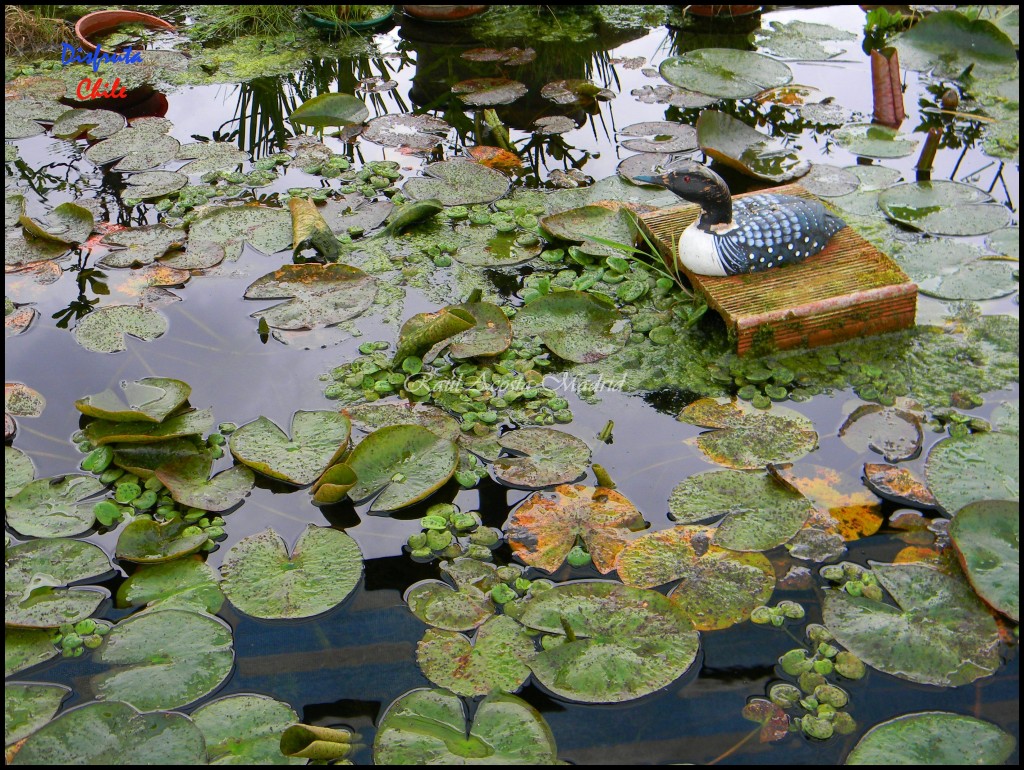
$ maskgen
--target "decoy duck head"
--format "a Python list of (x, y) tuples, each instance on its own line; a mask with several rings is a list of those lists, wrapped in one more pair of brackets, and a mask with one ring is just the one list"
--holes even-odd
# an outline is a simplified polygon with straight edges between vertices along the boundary
[(709, 225), (726, 224), (732, 221), (732, 205), (731, 194), (725, 181), (716, 173), (700, 163), (689, 161), (676, 165), (661, 175), (638, 175), (633, 178), (637, 181), (665, 187), (680, 197), (701, 206), (704, 212), (702, 223)]

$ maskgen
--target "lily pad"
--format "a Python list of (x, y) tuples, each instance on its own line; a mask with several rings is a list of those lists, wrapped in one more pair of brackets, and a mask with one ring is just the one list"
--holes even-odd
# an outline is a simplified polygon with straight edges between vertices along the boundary
[(5, 444), (5, 470), (4, 474), (5, 488), (5, 499), (13, 497), (32, 481), (35, 477), (35, 466), (30, 456), (20, 450)]
[(15, 673), (34, 666), (53, 658), (60, 654), (59, 649), (51, 642), (52, 631), (48, 629), (24, 629), (7, 626), (5, 630), (5, 677), (9, 677)]
[(25, 214), (18, 218), (26, 233), (39, 239), (63, 245), (72, 245), (82, 243), (89, 237), (94, 225), (94, 217), (91, 211), (74, 203), (66, 202), (54, 208), (47, 217), (48, 224), (44, 226), (37, 223)]
[(879, 195), (878, 204), (887, 217), (901, 224), (934, 235), (952, 235), (959, 236), (982, 235), (1007, 226), (1011, 219), (1011, 214), (1005, 207), (994, 202), (988, 194), (973, 186), (944, 180), (900, 184), (886, 189)]
[(321, 614), (337, 606), (354, 590), (362, 574), (362, 554), (356, 542), (343, 531), (308, 524), (289, 555), (287, 544), (276, 531), (268, 529), (244, 539), (228, 550), (221, 567), (222, 590), (235, 607), (245, 614), (265, 619), (304, 618)]
[(866, 486), (881, 497), (909, 507), (929, 509), (936, 507), (937, 503), (934, 497), (924, 484), (920, 481), (907, 469), (885, 464), (864, 463), (864, 475)]
[(928, 486), (941, 509), (951, 516), (972, 502), (983, 500), (1019, 500), (1019, 436), (994, 432), (969, 434), (962, 438), (947, 438), (934, 445), (929, 453), (925, 468)]
[(442, 119), (427, 115), (393, 114), (375, 118), (369, 121), (362, 135), (364, 139), (388, 147), (407, 147), (414, 150), (427, 151), (438, 145), (448, 134), (452, 126)]
[(71, 694), (71, 689), (60, 684), (8, 682), (5, 686), (5, 747), (30, 735), (51, 720), (58, 711), (63, 700)]
[(764, 90), (788, 84), (793, 79), (793, 73), (787, 65), (760, 54), (740, 50), (708, 48), (691, 51), (682, 56), (665, 59), (659, 67), (660, 74), (670, 84), (719, 98), (740, 99), (752, 97)]
[(1019, 264), (1015, 261), (983, 257), (984, 252), (969, 244), (949, 239), (926, 239), (921, 241), (903, 245), (895, 255), (899, 265), (918, 286), (922, 293), (942, 299), (957, 300), (981, 300), (1002, 297), (1017, 291), (1018, 285), (1017, 271)]
[(118, 161), (112, 168), (116, 171), (148, 171), (176, 158), (180, 146), (180, 142), (167, 134), (173, 129), (173, 123), (163, 118), (152, 117), (135, 119), (129, 127), (88, 148), (84, 156), (95, 165), (102, 166)]
[(120, 444), (144, 444), (161, 442), (171, 438), (179, 438), (187, 436), (200, 436), (210, 431), (213, 425), (213, 409), (205, 410), (190, 410), (167, 419), (161, 423), (143, 422), (116, 422), (105, 420), (95, 420), (87, 424), (83, 432), (89, 441), (98, 446), (115, 443)]
[(394, 765), (533, 764), (557, 764), (557, 751), (553, 735), (540, 713), (524, 701), (512, 695), (497, 693), (489, 695), (480, 702), (470, 723), (467, 718), (466, 707), (457, 696), (444, 690), (417, 689), (405, 694), (389, 706), (379, 724), (373, 747), (374, 764)]
[(494, 616), (479, 627), (472, 643), (464, 634), (429, 628), (417, 647), (417, 662), (426, 677), (435, 684), (459, 695), (470, 697), (486, 695), (492, 692), (516, 692), (530, 675), (528, 663), (536, 651), (533, 637), (517, 622), (506, 616)]
[(104, 701), (86, 704), (68, 711), (34, 733), (13, 757), (12, 764), (65, 766), (71, 764), (88, 764), (110, 766), (134, 764), (142, 757), (154, 764), (177, 765), (206, 764), (208, 751), (202, 734), (189, 717), (176, 713), (140, 713), (128, 703)]
[(974, 76), (1003, 74), (1013, 70), (1017, 62), (1015, 46), (1003, 31), (985, 19), (971, 19), (956, 11), (946, 10), (928, 15), (895, 39), (894, 45), (899, 53), (901, 65), (908, 69), (930, 72), (939, 77), (957, 78), (972, 64)]
[(52, 262), (67, 253), (68, 249), (64, 244), (24, 236), (18, 233), (9, 233), (5, 238), (4, 250), (5, 266), (10, 267), (20, 267), (37, 263), (45, 263), (47, 267), (56, 270), (56, 276), (50, 280), (38, 279), (42, 283), (49, 283), (60, 277), (61, 269)]
[(631, 533), (644, 529), (648, 525), (639, 510), (623, 495), (610, 489), (580, 485), (562, 485), (549, 492), (536, 492), (525, 500), (510, 516), (504, 527), (507, 540), (514, 554), (528, 565), (552, 572), (559, 569), (579, 537), (584, 542), (596, 568), (604, 575), (615, 569), (615, 560), (630, 538)]
[(188, 178), (184, 174), (168, 171), (150, 171), (130, 175), (126, 180), (126, 188), (121, 196), (127, 200), (146, 200), (160, 198), (175, 192), (188, 184)]
[(349, 94), (333, 93), (325, 93), (306, 101), (290, 113), (289, 121), (318, 128), (355, 125), (363, 123), (369, 115), (369, 110), (361, 99)]
[(286, 265), (259, 278), (245, 290), (246, 299), (273, 299), (292, 298), (288, 301), (252, 314), (252, 317), (265, 319), (271, 327), (288, 330), (308, 329), (334, 325), (358, 316), (372, 305), (377, 293), (377, 280), (363, 271), (345, 264), (334, 263), (330, 264), (307, 263), (299, 265)]
[(476, 324), (476, 319), (470, 312), (457, 306), (451, 306), (432, 313), (418, 313), (405, 322), (400, 330), (397, 348), (394, 360), (395, 364), (401, 364), (408, 356), (422, 356), (435, 345), (470, 329)]
[(905, 410), (868, 404), (860, 406), (852, 412), (839, 430), (838, 435), (854, 452), (863, 453), (869, 450), (881, 454), (889, 464), (914, 459), (920, 454), (923, 441), (923, 433), (919, 416)]
[(291, 426), (291, 439), (273, 422), (264, 417), (242, 426), (231, 435), (229, 445), (234, 458), (263, 474), (301, 487), (313, 483), (347, 448), (352, 426), (346, 416), (330, 411), (297, 411), (293, 416)]
[(316, 250), (320, 257), (329, 262), (336, 262), (340, 255), (340, 246), (332, 231), (312, 200), (293, 197), (288, 201), (289, 209), (292, 215), (293, 253), (297, 255), (308, 247)]
[(456, 589), (439, 580), (425, 580), (414, 584), (406, 592), (404, 598), (413, 614), (427, 625), (449, 631), (467, 631), (479, 626), (495, 613), (495, 607), (489, 596), (480, 588), (467, 582)]
[(127, 122), (121, 114), (109, 110), (97, 109), (73, 109), (64, 112), (54, 124), (51, 129), (54, 136), (70, 139), (86, 138), (92, 140), (106, 139), (126, 127)]
[(90, 543), (69, 539), (48, 538), (19, 544), (6, 549), (5, 590), (5, 623), (9, 626), (21, 628), (55, 628), (64, 623), (75, 623), (90, 616), (107, 596), (106, 590), (90, 587), (67, 587), (107, 574), (111, 569), (110, 562), (103, 550)]
[(675, 154), (641, 153), (625, 158), (617, 167), (617, 173), (635, 185), (647, 185), (649, 189), (665, 189), (636, 179), (639, 175), (652, 176), (657, 176), (667, 172), (676, 164), (682, 161), (691, 159), (689, 154)]
[(1019, 621), (1019, 503), (1006, 501), (979, 501), (966, 506), (958, 512), (949, 527), (949, 534), (968, 579), (980, 597), (988, 604), (1015, 621)]
[(688, 125), (666, 121), (651, 121), (636, 123), (619, 130), (618, 135), (631, 138), (620, 140), (621, 145), (627, 149), (638, 152), (671, 153), (689, 152), (698, 149), (697, 133), (695, 128)]
[(682, 422), (714, 429), (697, 437), (697, 446), (712, 461), (732, 468), (743, 469), (764, 468), (767, 464), (792, 461), (805, 455), (817, 448), (817, 436), (811, 421), (792, 411), (773, 406), (772, 412), (757, 411), (731, 403), (720, 403), (714, 399), (701, 399), (686, 407), (676, 419)]
[(585, 473), (591, 459), (591, 450), (585, 442), (563, 431), (541, 427), (537, 428), (524, 428), (506, 433), (499, 438), (498, 442), (503, 449), (513, 452), (513, 456), (503, 456), (494, 461), (494, 471), (497, 479), (509, 485), (534, 489), (573, 482)]
[(219, 585), (219, 573), (197, 556), (190, 558), (178, 558), (166, 563), (149, 564), (140, 566), (122, 583), (117, 592), (116, 599), (118, 607), (130, 607), (144, 605), (148, 608), (175, 608), (216, 613), (223, 604), (224, 597)]
[(23, 333), (28, 330), (32, 323), (39, 315), (38, 311), (31, 307), (22, 306), (11, 302), (5, 309), (5, 338), (15, 336)]
[(872, 572), (897, 606), (833, 589), (825, 591), (823, 601), (823, 622), (839, 643), (870, 666), (908, 681), (939, 686), (961, 686), (992, 674), (1000, 666), (999, 635), (994, 619), (960, 574), (947, 574), (920, 563), (900, 564), (875, 564)]
[(597, 101), (607, 101), (613, 99), (615, 95), (613, 91), (600, 87), (588, 80), (576, 79), (569, 79), (551, 82), (542, 87), (540, 93), (542, 97), (560, 105), (579, 105), (592, 104)]
[(72, 474), (34, 480), (28, 483), (15, 495), (6, 501), (7, 524), (21, 535), (41, 538), (68, 537), (86, 532), (94, 524), (93, 503), (85, 501), (105, 491), (106, 486), (93, 476)]
[(453, 358), (461, 359), (496, 356), (507, 350), (512, 340), (512, 328), (508, 318), (500, 307), (492, 303), (484, 302), (474, 302), (452, 306), (470, 314), (475, 320), (474, 326), (456, 336), (452, 341), (449, 353)]
[(776, 182), (788, 181), (806, 174), (811, 168), (809, 161), (800, 159), (794, 150), (775, 141), (747, 125), (738, 119), (724, 113), (708, 109), (701, 114), (696, 126), (701, 150), (714, 159), (749, 176), (759, 179)]
[(189, 250), (209, 250), (209, 243), (223, 248), (225, 260), (234, 261), (240, 257), (244, 242), (268, 255), (290, 247), (292, 243), (291, 216), (287, 210), (260, 206), (239, 206), (235, 207), (216, 207), (209, 210), (190, 224), (189, 233)]
[(115, 422), (143, 422), (160, 423), (187, 402), (192, 387), (180, 380), (160, 377), (148, 377), (135, 381), (121, 381), (120, 386), (123, 396), (111, 389), (75, 401), (75, 408), (87, 416)]
[(577, 363), (591, 363), (605, 358), (621, 349), (629, 338), (631, 325), (611, 303), (598, 298), (594, 294), (576, 291), (562, 291), (540, 296), (518, 311), (514, 320), (516, 333), (540, 336), (545, 345), (560, 358)]
[(280, 737), (287, 727), (299, 721), (299, 717), (289, 705), (264, 695), (250, 694), (229, 695), (206, 704), (192, 713), (191, 718), (204, 735), (210, 764), (229, 765), (306, 764), (304, 759), (284, 757), (280, 748)]
[(859, 189), (861, 183), (857, 176), (847, 169), (826, 164), (813, 163), (809, 172), (801, 179), (800, 185), (818, 197), (837, 197), (851, 193)]
[(101, 242), (116, 249), (100, 261), (104, 266), (117, 268), (142, 266), (150, 264), (166, 254), (172, 248), (184, 245), (186, 234), (184, 230), (160, 224), (119, 231), (106, 235)]
[(690, 477), (674, 488), (669, 499), (670, 518), (681, 523), (693, 523), (723, 517), (714, 535), (715, 545), (738, 551), (766, 551), (786, 542), (796, 535), (813, 511), (813, 505), (805, 497), (767, 475), (728, 470), (701, 473)]
[(453, 475), (457, 466), (459, 450), (453, 442), (417, 425), (395, 425), (377, 430), (358, 444), (345, 463), (357, 474), (358, 483), (348, 494), (355, 501), (360, 502), (379, 492), (370, 506), (370, 512), (396, 510), (424, 499), (445, 484)]
[(247, 496), (255, 483), (255, 477), (251, 470), (244, 466), (233, 466), (209, 478), (212, 467), (212, 457), (204, 454), (173, 461), (156, 469), (155, 474), (177, 503), (189, 507), (216, 512), (230, 510)]
[(115, 445), (113, 461), (114, 465), (147, 480), (155, 476), (155, 471), (164, 465), (193, 456), (210, 454), (209, 448), (202, 442), (193, 437), (180, 439), (168, 439), (152, 444)]
[(845, 46), (826, 46), (822, 43), (855, 40), (857, 36), (847, 31), (838, 29), (829, 25), (812, 23), (797, 20), (787, 23), (772, 21), (768, 30), (762, 29), (757, 34), (757, 43), (758, 47), (776, 56), (805, 61), (825, 61), (834, 58), (845, 50)]
[(695, 661), (699, 646), (699, 636), (683, 609), (659, 593), (609, 582), (585, 581), (559, 585), (525, 600), (514, 609), (514, 617), (529, 628), (564, 638), (563, 642), (538, 652), (530, 663), (534, 675), (541, 684), (556, 695), (572, 701), (588, 703), (616, 703), (636, 699), (668, 685), (689, 669)]
[(509, 178), (500, 172), (477, 163), (465, 160), (451, 160), (433, 163), (423, 167), (423, 177), (414, 177), (407, 180), (403, 189), (408, 197), (420, 200), (435, 199), (447, 206), (485, 204), (490, 203), (504, 196), (508, 191), (510, 184)]
[(165, 522), (158, 522), (151, 519), (139, 517), (133, 520), (119, 533), (115, 553), (118, 559), (145, 564), (152, 564), (172, 561), (196, 552), (207, 542), (208, 537), (203, 531), (193, 534), (184, 534), (189, 525), (180, 519), (172, 519)]
[(837, 547), (842, 548), (842, 541), (853, 541), (876, 534), (885, 519), (882, 513), (882, 505), (876, 496), (865, 490), (861, 479), (850, 473), (841, 473), (832, 468), (802, 463), (796, 466), (771, 465), (768, 472), (776, 479), (806, 497), (816, 509), (814, 515), (808, 520), (796, 539), (787, 545), (793, 554), (797, 554), (796, 545), (813, 530), (823, 531), (838, 537)]
[(328, 505), (338, 503), (345, 499), (351, 489), (358, 481), (354, 471), (345, 464), (337, 464), (326, 470), (310, 489), (315, 505)]
[(67, 110), (66, 106), (53, 100), (44, 98), (35, 99), (31, 98), (5, 99), (4, 111), (5, 133), (5, 139), (10, 140), (26, 138), (44, 133), (44, 127), (39, 123), (55, 123)]
[(1015, 739), (995, 725), (966, 715), (944, 712), (919, 712), (900, 716), (877, 725), (864, 734), (847, 757), (845, 763), (849, 765), (1003, 765), (1015, 749)]
[(177, 173), (183, 175), (195, 175), (220, 170), (233, 170), (250, 159), (249, 154), (235, 146), (226, 142), (210, 142), (206, 143), (193, 143), (181, 146), (177, 153), (176, 159), (191, 161), (178, 169)]
[(703, 108), (711, 105), (720, 99), (708, 95), (666, 84), (645, 85), (640, 88), (631, 90), (631, 95), (637, 98), (641, 103), (650, 104), (664, 104), (682, 109)]
[(604, 204), (590, 205), (542, 217), (540, 222), (544, 232), (557, 239), (572, 242), (581, 243), (581, 249), (586, 253), (601, 256), (621, 256), (622, 252), (614, 247), (602, 244), (593, 239), (598, 238), (628, 245), (636, 241), (637, 227), (635, 216), (629, 209), (614, 202), (608, 202)]
[(394, 208), (394, 204), (387, 200), (370, 200), (359, 194), (350, 194), (338, 199), (330, 199), (318, 210), (332, 232), (339, 235), (348, 233), (349, 229), (355, 227), (367, 231), (375, 229), (385, 221)]
[(559, 135), (576, 129), (577, 126), (574, 120), (565, 116), (555, 115), (557, 116), (545, 116), (534, 121), (533, 125), (537, 133), (545, 135)]
[(94, 677), (92, 683), (98, 695), (109, 701), (124, 701), (139, 709), (150, 711), (175, 708), (188, 705), (216, 690), (230, 674), (234, 660), (233, 641), (230, 627), (219, 619), (209, 615), (178, 609), (159, 609), (135, 615), (117, 624), (109, 633), (96, 655), (98, 662), (110, 665), (110, 669)]
[(439, 436), (456, 442), (462, 435), (458, 422), (447, 413), (435, 407), (405, 402), (380, 403), (375, 402), (352, 406), (343, 410), (343, 414), (350, 418), (354, 426), (365, 432), (370, 433), (380, 428), (397, 425), (419, 425), (430, 430)]
[(985, 241), (986, 246), (994, 252), (1001, 255), (1015, 259), (1019, 258), (1019, 227), (1010, 227), (998, 230), (988, 235)]
[(116, 353), (127, 349), (125, 336), (129, 335), (144, 341), (150, 341), (163, 335), (169, 329), (169, 324), (165, 316), (151, 308), (139, 305), (111, 305), (99, 308), (81, 319), (73, 330), (73, 336), (80, 345), (90, 351), (104, 353)]
[(46, 405), (46, 400), (38, 391), (21, 383), (7, 382), (4, 391), (5, 401), (5, 412), (12, 415), (22, 417), (37, 417), (41, 415)]
[(464, 104), (475, 107), (487, 107), (510, 104), (526, 94), (528, 90), (527, 86), (517, 81), (506, 78), (495, 77), (493, 78), (478, 78), (462, 81), (452, 86), (452, 93), (456, 94)]
[(833, 137), (839, 145), (855, 155), (872, 158), (885, 159), (901, 158), (911, 155), (918, 145), (918, 141), (901, 134), (898, 130), (887, 126), (865, 123), (850, 123), (833, 132)]

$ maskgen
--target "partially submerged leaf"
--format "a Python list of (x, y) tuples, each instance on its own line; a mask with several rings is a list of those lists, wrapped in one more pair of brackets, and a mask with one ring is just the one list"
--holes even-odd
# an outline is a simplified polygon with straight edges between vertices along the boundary
[[(774, 21), (770, 22), (770, 29), (758, 31), (757, 43), (758, 47), (780, 57), (805, 61), (826, 61), (835, 57), (845, 51), (845, 46), (834, 45), (839, 41), (856, 40), (856, 35), (829, 25), (812, 23), (798, 20), (786, 23)], [(822, 43), (834, 43), (826, 47)]]
[(623, 347), (630, 335), (630, 322), (611, 304), (603, 301), (589, 293), (574, 291), (561, 291), (541, 296), (519, 309), (514, 320), (514, 327), (518, 333), (540, 336), (546, 346), (560, 358), (577, 363), (591, 363), (605, 358)]
[(850, 123), (833, 132), (833, 137), (840, 146), (859, 156), (882, 159), (902, 158), (912, 154), (917, 147), (918, 141), (900, 133), (892, 127), (867, 123)]
[(178, 160), (190, 160), (176, 172), (182, 175), (196, 175), (218, 170), (233, 170), (250, 159), (249, 154), (235, 146), (226, 142), (198, 142), (181, 146), (176, 156)]
[(1005, 207), (994, 202), (990, 195), (973, 186), (944, 180), (900, 184), (885, 190), (878, 196), (878, 204), (887, 217), (901, 224), (935, 235), (947, 235), (962, 236), (985, 234), (1007, 226), (1011, 219), (1011, 214)]
[(619, 136), (632, 137), (620, 141), (622, 146), (630, 150), (647, 153), (683, 153), (696, 150), (699, 146), (696, 129), (688, 125), (666, 121), (647, 121), (649, 122), (636, 123), (619, 130)]
[(388, 147), (407, 147), (414, 150), (427, 151), (439, 144), (449, 133), (451, 126), (442, 119), (428, 115), (392, 114), (378, 117), (369, 121), (362, 135), (364, 139)]
[(413, 614), (427, 625), (449, 631), (467, 631), (479, 626), (495, 613), (495, 607), (489, 596), (479, 587), (468, 583), (460, 585), (457, 590), (440, 580), (426, 580), (413, 584), (406, 592), (404, 598)]
[(290, 439), (276, 424), (264, 417), (242, 426), (231, 435), (229, 442), (231, 452), (236, 459), (263, 474), (299, 486), (311, 485), (347, 449), (352, 425), (345, 416), (331, 411), (300, 411), (293, 414)]
[(928, 487), (942, 510), (951, 516), (970, 503), (981, 500), (1019, 500), (1019, 436), (995, 432), (973, 433), (961, 438), (950, 437), (935, 444), (929, 453), (925, 468)]
[(371, 402), (346, 408), (341, 412), (352, 421), (354, 426), (365, 432), (370, 433), (380, 428), (396, 425), (419, 425), (430, 430), (439, 436), (456, 442), (460, 437), (461, 432), (458, 422), (446, 412), (433, 406), (404, 402)]
[(456, 336), (452, 341), (449, 353), (453, 358), (460, 359), (499, 355), (507, 350), (512, 340), (512, 328), (507, 317), (500, 306), (487, 302), (471, 302), (453, 306), (453, 308), (465, 311), (473, 317), (475, 322), (474, 326)]
[(115, 422), (107, 420), (95, 420), (87, 424), (83, 432), (88, 440), (97, 446), (108, 444), (148, 444), (188, 436), (200, 436), (209, 432), (213, 426), (213, 409), (205, 410), (189, 410), (166, 419), (162, 423), (142, 422)]
[(85, 208), (74, 203), (66, 202), (54, 208), (47, 218), (49, 224), (44, 227), (26, 215), (22, 215), (19, 219), (26, 233), (39, 239), (63, 245), (74, 245), (86, 241), (92, 230), (95, 222), (92, 212)]
[(5, 98), (4, 111), (5, 133), (5, 139), (10, 140), (26, 138), (44, 133), (44, 127), (39, 123), (55, 123), (67, 110), (67, 106), (48, 98), (27, 98), (11, 99)]
[(166, 317), (154, 309), (140, 305), (111, 305), (98, 308), (80, 320), (73, 330), (74, 339), (83, 347), (93, 352), (114, 353), (126, 350), (126, 334), (144, 341), (150, 341), (163, 335), (169, 327)]
[[(55, 628), (65, 623), (75, 623), (92, 615), (107, 596), (106, 590), (90, 587), (67, 587), (107, 574), (111, 569), (110, 561), (102, 549), (93, 544), (78, 540), (47, 537), (12, 546), (5, 550), (5, 622), (7, 626), (22, 628)], [(37, 651), (28, 654), (32, 657), (22, 661), (26, 665), (48, 658)]]
[(998, 298), (1018, 291), (1018, 263), (1014, 260), (985, 257), (983, 251), (967, 243), (951, 239), (926, 239), (918, 242), (902, 245), (894, 255), (898, 264), (919, 287), (920, 292), (940, 299), (961, 300), (980, 300)]
[(921, 509), (931, 509), (937, 506), (935, 498), (923, 483), (916, 478), (908, 469), (886, 464), (864, 463), (864, 476), (867, 487), (880, 496), (899, 504)]
[(622, 252), (614, 247), (600, 243), (597, 239), (609, 240), (629, 246), (635, 241), (637, 233), (636, 216), (626, 207), (610, 201), (604, 204), (590, 205), (542, 217), (540, 223), (545, 233), (559, 240), (581, 243), (581, 249), (586, 253), (601, 256), (621, 256)]
[(666, 59), (660, 64), (660, 74), (670, 84), (720, 98), (737, 99), (753, 97), (763, 90), (788, 84), (793, 79), (793, 73), (787, 65), (760, 54), (741, 50), (708, 48), (688, 52), (682, 56)]
[(738, 119), (724, 113), (712, 110), (702, 112), (697, 122), (697, 132), (701, 149), (714, 159), (754, 178), (777, 182), (789, 181), (810, 171), (810, 162), (800, 159), (794, 150), (774, 141), (769, 137), (748, 126)]
[(289, 201), (289, 209), (292, 215), (293, 251), (296, 255), (306, 247), (314, 248), (327, 262), (336, 262), (340, 253), (339, 242), (311, 199), (292, 197)]
[(161, 377), (147, 377), (134, 381), (121, 381), (119, 385), (124, 396), (111, 389), (79, 399), (74, 403), (77, 410), (88, 416), (115, 422), (143, 422), (160, 423), (186, 403), (191, 392), (191, 386), (180, 380)]
[(871, 451), (881, 454), (888, 464), (913, 459), (921, 453), (923, 434), (920, 417), (913, 413), (896, 408), (867, 404), (855, 409), (840, 428), (838, 435), (850, 448), (859, 453)]
[(597, 101), (608, 101), (616, 96), (610, 89), (600, 87), (588, 80), (579, 79), (555, 80), (542, 87), (540, 93), (542, 97), (560, 105), (586, 105), (593, 104)]
[(500, 457), (494, 461), (495, 477), (506, 484), (534, 489), (572, 482), (584, 474), (591, 458), (591, 451), (586, 443), (572, 435), (558, 430), (542, 428), (523, 428), (503, 434), (498, 441), (502, 448), (515, 454)]
[(1017, 622), (1019, 618), (1019, 502), (989, 500), (972, 503), (960, 510), (949, 526), (949, 534), (967, 578), (981, 598), (988, 604)]
[(257, 279), (245, 291), (246, 299), (275, 299), (292, 298), (288, 301), (251, 314), (257, 318), (265, 318), (270, 327), (287, 330), (299, 330), (335, 325), (358, 316), (372, 305), (377, 293), (377, 280), (360, 269), (339, 263), (325, 264), (308, 263), (297, 265), (286, 265)]
[(320, 128), (361, 124), (369, 116), (369, 110), (360, 98), (347, 94), (335, 93), (325, 93), (306, 101), (290, 113), (289, 120), (296, 123)]
[(975, 75), (995, 75), (1007, 73), (1016, 66), (1017, 58), (1014, 44), (997, 26), (982, 18), (972, 19), (957, 11), (946, 10), (929, 14), (899, 36), (894, 44), (899, 52), (902, 65), (908, 69), (931, 72), (940, 77), (958, 78), (972, 64)]
[(470, 329), (476, 324), (476, 319), (470, 312), (458, 306), (450, 306), (432, 313), (418, 313), (404, 323), (399, 333), (398, 343), (394, 360), (395, 364), (401, 364), (408, 356), (421, 356), (435, 345)]
[(118, 132), (126, 127), (127, 123), (123, 115), (110, 110), (96, 109), (72, 109), (63, 113), (54, 124), (51, 129), (54, 136), (70, 139), (86, 138), (92, 140), (104, 139)]
[(435, 199), (447, 206), (481, 204), (490, 203), (504, 196), (508, 191), (510, 184), (508, 177), (498, 171), (467, 160), (452, 160), (433, 163), (423, 167), (423, 177), (413, 177), (407, 180), (403, 189), (408, 197), (420, 200)]
[(223, 248), (223, 258), (233, 262), (240, 257), (243, 244), (247, 243), (257, 250), (269, 254), (288, 248), (291, 244), (291, 214), (286, 210), (261, 206), (236, 206), (232, 207), (215, 207), (207, 210), (190, 224), (188, 251), (209, 249), (209, 243)]
[(127, 200), (146, 200), (164, 197), (180, 189), (188, 184), (188, 177), (181, 173), (166, 171), (151, 171), (132, 174), (126, 180), (126, 188), (122, 197)]
[(41, 538), (68, 537), (80, 534), (91, 528), (95, 521), (92, 510), (94, 502), (83, 502), (105, 491), (105, 485), (93, 476), (72, 474), (39, 479), (28, 483), (15, 495), (6, 502), (7, 524), (21, 535)]
[(1016, 742), (1013, 737), (991, 723), (961, 714), (935, 711), (904, 714), (874, 726), (863, 735), (846, 759), (847, 765), (954, 765), (978, 764), (1003, 765), (1014, 750)]
[(35, 466), (30, 456), (20, 450), (9, 445), (5, 445), (5, 468), (4, 475), (5, 491), (4, 495), (5, 501), (15, 495), (35, 478)]

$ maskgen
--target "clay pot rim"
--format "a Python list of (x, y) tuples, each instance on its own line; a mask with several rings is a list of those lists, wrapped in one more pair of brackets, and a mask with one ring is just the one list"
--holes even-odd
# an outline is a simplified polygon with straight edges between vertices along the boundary
[(141, 23), (151, 27), (173, 31), (177, 29), (173, 24), (153, 15), (135, 11), (111, 10), (93, 12), (85, 15), (75, 24), (75, 34), (82, 48), (90, 53), (96, 49), (96, 45), (91, 42), (88, 37), (97, 33), (113, 29), (124, 24)]

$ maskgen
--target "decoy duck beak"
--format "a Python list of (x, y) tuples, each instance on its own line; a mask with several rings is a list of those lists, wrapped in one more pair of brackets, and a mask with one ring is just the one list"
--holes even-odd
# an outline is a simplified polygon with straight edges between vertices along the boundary
[(633, 177), (632, 176), (633, 181), (663, 187), (667, 187), (667, 180), (665, 175), (660, 176), (642, 175), (638, 175)]

